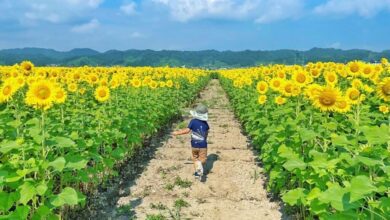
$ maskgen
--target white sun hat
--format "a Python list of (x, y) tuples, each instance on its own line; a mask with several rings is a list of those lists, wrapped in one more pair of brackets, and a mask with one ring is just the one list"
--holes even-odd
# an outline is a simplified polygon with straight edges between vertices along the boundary
[(190, 113), (193, 117), (202, 121), (207, 121), (208, 119), (208, 110), (206, 106), (201, 104), (199, 104), (195, 109), (190, 111)]

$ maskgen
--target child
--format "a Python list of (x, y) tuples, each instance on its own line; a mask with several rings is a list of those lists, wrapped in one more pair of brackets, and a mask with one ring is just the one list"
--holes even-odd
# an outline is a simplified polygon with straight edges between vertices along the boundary
[(177, 135), (189, 134), (192, 130), (191, 137), (192, 155), (192, 159), (194, 163), (195, 172), (194, 174), (195, 178), (197, 178), (201, 181), (204, 173), (203, 168), (206, 163), (207, 157), (207, 139), (209, 128), (209, 126), (207, 122), (208, 118), (208, 108), (204, 105), (200, 104), (193, 110), (189, 112), (193, 117), (189, 124), (187, 128), (171, 133), (176, 136)]

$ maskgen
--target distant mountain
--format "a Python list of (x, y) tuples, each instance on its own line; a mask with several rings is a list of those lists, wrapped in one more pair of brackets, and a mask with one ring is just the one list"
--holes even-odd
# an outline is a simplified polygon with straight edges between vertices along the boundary
[(0, 65), (12, 65), (20, 62), (24, 60), (29, 60), (38, 66), (54, 65), (63, 66), (82, 66), (87, 65), (112, 66), (116, 65), (125, 66), (183, 66), (192, 67), (215, 68), (248, 67), (263, 64), (279, 63), (286, 64), (303, 64), (309, 62), (323, 61), (346, 62), (353, 60), (363, 60), (369, 62), (377, 62), (383, 57), (390, 59), (390, 50), (386, 50), (381, 52), (375, 52), (367, 50), (353, 49), (355, 50), (344, 50), (328, 48), (316, 48), (306, 51), (289, 50), (257, 51), (248, 50), (242, 51), (218, 51), (214, 50), (194, 51), (177, 51), (163, 50), (159, 51), (149, 50), (128, 50), (124, 51), (110, 50), (103, 53), (87, 48), (80, 48), (65, 52), (57, 51), (52, 49), (34, 48), (24, 48), (22, 49), (10, 49), (0, 50)]

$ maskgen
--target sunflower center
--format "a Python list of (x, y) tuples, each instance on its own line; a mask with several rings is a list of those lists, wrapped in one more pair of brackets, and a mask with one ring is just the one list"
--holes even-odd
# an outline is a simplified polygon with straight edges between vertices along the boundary
[(347, 106), (347, 102), (345, 101), (340, 101), (339, 103), (338, 101), (337, 107), (341, 109), (345, 109)]
[(292, 85), (288, 84), (290, 85), (286, 85), (285, 90), (287, 93), (291, 93), (292, 91)]
[(369, 75), (371, 72), (371, 68), (367, 67), (366, 67), (363, 72), (364, 72), (365, 75)]
[(306, 76), (303, 74), (298, 74), (297, 78), (297, 82), (302, 83), (304, 83), (306, 80)]
[(360, 94), (361, 93), (357, 90), (354, 90), (350, 92), (349, 97), (351, 100), (357, 100), (359, 98)]
[(36, 94), (38, 98), (45, 100), (46, 99), (50, 96), (51, 92), (50, 94), (50, 89), (46, 86), (40, 86), (38, 89)]
[(64, 93), (61, 91), (59, 92), (57, 92), (56, 97), (58, 99), (60, 99), (64, 97)]
[(334, 75), (330, 75), (329, 74), (328, 79), (330, 82), (334, 82), (335, 80), (336, 79)]
[(387, 83), (382, 86), (382, 92), (386, 95), (390, 95), (390, 81), (387, 82)]
[(105, 90), (100, 90), (98, 93), (99, 96), (101, 97), (105, 97), (107, 93), (106, 92)]
[(359, 70), (359, 65), (355, 63), (353, 63), (350, 67), (350, 71), (354, 73), (358, 72)]
[(3, 95), (8, 96), (10, 94), (12, 90), (11, 86), (8, 85), (4, 87), (3, 90)]
[(275, 87), (279, 87), (280, 86), (280, 82), (278, 81), (274, 81), (273, 84)]
[(335, 104), (336, 103), (336, 99), (335, 94), (331, 93), (333, 92), (326, 91), (322, 93), (319, 98), (320, 103), (325, 106), (331, 106)]

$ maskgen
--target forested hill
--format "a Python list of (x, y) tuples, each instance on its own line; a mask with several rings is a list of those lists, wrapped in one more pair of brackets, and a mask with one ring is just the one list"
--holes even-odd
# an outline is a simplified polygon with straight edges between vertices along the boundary
[(42, 66), (52, 65), (65, 66), (81, 66), (86, 65), (97, 66), (112, 66), (116, 65), (125, 66), (182, 66), (191, 67), (220, 68), (243, 67), (274, 63), (291, 64), (301, 64), (309, 62), (322, 61), (347, 62), (353, 60), (362, 60), (370, 62), (377, 62), (383, 57), (390, 59), (390, 50), (385, 50), (381, 52), (376, 52), (357, 49), (349, 50), (314, 48), (308, 51), (286, 50), (262, 51), (253, 51), (249, 50), (243, 51), (218, 51), (214, 50), (194, 51), (176, 51), (164, 50), (160, 51), (146, 50), (128, 50), (124, 51), (110, 50), (103, 53), (90, 49), (75, 49), (65, 52), (58, 51), (50, 49), (34, 48), (25, 48), (21, 49), (10, 49), (0, 50), (0, 65), (12, 65), (20, 62), (24, 60), (31, 60), (35, 65)]

